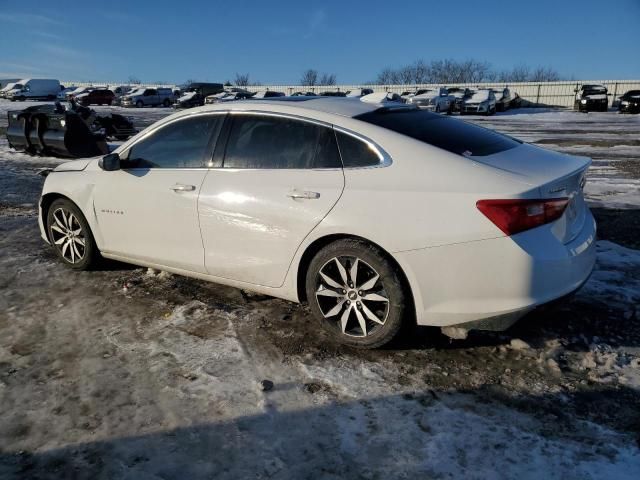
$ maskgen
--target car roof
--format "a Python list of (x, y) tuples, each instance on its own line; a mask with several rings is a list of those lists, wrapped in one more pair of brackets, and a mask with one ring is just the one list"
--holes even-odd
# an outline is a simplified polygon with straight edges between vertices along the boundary
[[(272, 105), (283, 104), (300, 109), (320, 112), (348, 117), (353, 117), (385, 107), (384, 105), (364, 102), (358, 98), (322, 96), (299, 96), (297, 97), (282, 97), (270, 99), (263, 99), (249, 100), (244, 104), (258, 105), (266, 107)], [(402, 107), (405, 105), (399, 103), (397, 107)], [(409, 106), (405, 106), (405, 108), (416, 108)]]

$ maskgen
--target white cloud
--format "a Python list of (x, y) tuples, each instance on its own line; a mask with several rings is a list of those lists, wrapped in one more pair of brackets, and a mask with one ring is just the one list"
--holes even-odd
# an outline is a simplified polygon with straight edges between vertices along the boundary
[(36, 26), (42, 26), (46, 25), (53, 26), (62, 26), (64, 23), (54, 18), (43, 15), (36, 14), (16, 13), (4, 13), (0, 13), (0, 21), (23, 25)]

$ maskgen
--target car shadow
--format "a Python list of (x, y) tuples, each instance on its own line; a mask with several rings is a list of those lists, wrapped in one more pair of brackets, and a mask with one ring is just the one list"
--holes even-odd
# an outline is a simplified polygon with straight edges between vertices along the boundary
[[(44, 435), (39, 437), (48, 447), (16, 450), (8, 442), (0, 451), (0, 476), (5, 480), (40, 479), (168, 479), (329, 478), (334, 479), (389, 478), (442, 478), (453, 474), (456, 478), (488, 478), (505, 467), (504, 478), (513, 478), (519, 473), (539, 468), (539, 456), (528, 452), (544, 445), (545, 462), (559, 477), (574, 478), (577, 467), (590, 468), (592, 460), (601, 460), (612, 472), (621, 450), (630, 456), (640, 442), (640, 392), (624, 387), (604, 387), (588, 393), (576, 392), (557, 394), (513, 396), (502, 394), (496, 386), (486, 385), (472, 391), (443, 391), (424, 385), (406, 394), (376, 396), (336, 402), (318, 400), (322, 405), (299, 410), (288, 410), (269, 400), (270, 396), (287, 394), (286, 390), (296, 390), (301, 395), (327, 394), (326, 390), (306, 389), (303, 385), (275, 384), (273, 391), (263, 394), (267, 405), (262, 413), (246, 415), (221, 421), (170, 428), (161, 423), (143, 426), (145, 433), (135, 434), (136, 426), (114, 423), (100, 434), (101, 440), (71, 443)], [(585, 424), (584, 419), (625, 435), (616, 434)], [(77, 411), (77, 424), (83, 424), (83, 413)], [(4, 440), (20, 432), (4, 432)]]

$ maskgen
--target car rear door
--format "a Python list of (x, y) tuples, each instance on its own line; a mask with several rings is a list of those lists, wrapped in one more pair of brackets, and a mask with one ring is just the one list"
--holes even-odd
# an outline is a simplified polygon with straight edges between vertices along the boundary
[(207, 272), (218, 277), (272, 287), (281, 286), (297, 249), (305, 238), (336, 204), (344, 189), (344, 175), (334, 133), (332, 127), (307, 120), (266, 113), (234, 113), (225, 127), (226, 146), (219, 143), (214, 160), (219, 168), (210, 169), (203, 184), (199, 200), (200, 227), (202, 232)]
[(211, 152), (224, 120), (225, 114), (221, 113), (196, 114), (176, 119), (150, 132), (121, 154), (121, 169), (116, 171), (106, 171), (97, 177), (94, 193), (94, 208), (98, 223), (99, 245), (104, 252), (143, 261), (201, 273), (205, 272), (203, 247), (199, 224), (197, 199), (204, 179), (210, 166)]

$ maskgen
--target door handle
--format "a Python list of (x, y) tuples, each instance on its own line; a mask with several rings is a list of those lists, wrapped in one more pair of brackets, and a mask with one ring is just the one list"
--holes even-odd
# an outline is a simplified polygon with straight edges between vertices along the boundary
[(196, 189), (196, 185), (176, 184), (169, 188), (176, 192), (193, 191)]
[(287, 196), (293, 199), (316, 199), (320, 198), (320, 194), (319, 192), (307, 191), (301, 191), (293, 190), (287, 194)]

